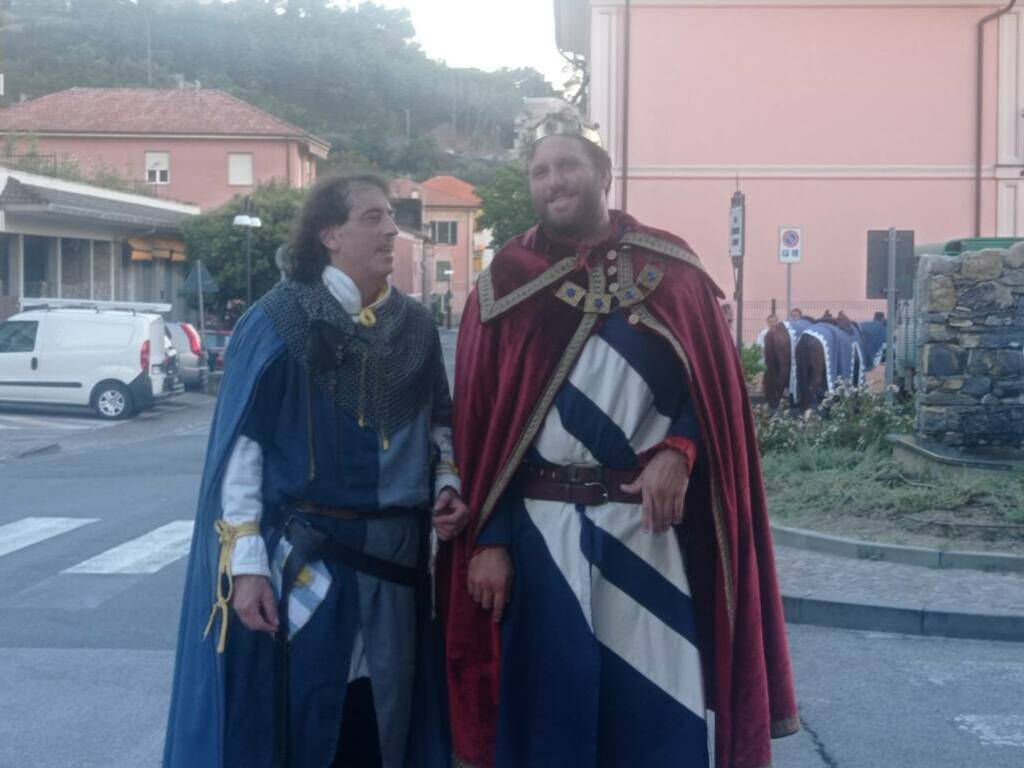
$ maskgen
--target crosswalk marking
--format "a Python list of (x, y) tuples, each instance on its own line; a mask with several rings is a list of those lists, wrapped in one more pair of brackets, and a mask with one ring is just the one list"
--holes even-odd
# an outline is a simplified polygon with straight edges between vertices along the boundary
[(73, 574), (153, 574), (188, 554), (193, 528), (193, 520), (178, 520), (159, 527), (142, 536), (119, 545), (64, 571)]
[(66, 431), (89, 430), (114, 426), (116, 422), (104, 421), (97, 418), (82, 417), (78, 418), (17, 415), (9, 414), (0, 416), (0, 430), (43, 429)]
[(94, 518), (35, 517), (26, 517), (11, 523), (0, 526), (0, 556), (6, 555), (16, 551), (96, 521)]

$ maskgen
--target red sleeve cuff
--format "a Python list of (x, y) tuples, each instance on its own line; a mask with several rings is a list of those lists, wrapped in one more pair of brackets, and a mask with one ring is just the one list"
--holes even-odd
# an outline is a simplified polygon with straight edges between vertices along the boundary
[(696, 444), (692, 439), (679, 436), (669, 435), (661, 442), (644, 452), (641, 457), (642, 463), (646, 464), (647, 461), (657, 453), (667, 448), (676, 450), (683, 454), (687, 462), (687, 470), (692, 471), (694, 465), (697, 457), (697, 448)]

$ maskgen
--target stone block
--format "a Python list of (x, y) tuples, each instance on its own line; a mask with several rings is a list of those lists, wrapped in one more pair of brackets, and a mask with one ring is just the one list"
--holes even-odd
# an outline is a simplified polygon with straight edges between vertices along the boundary
[(995, 351), (993, 371), (997, 376), (1018, 376), (1024, 373), (1024, 353), (1017, 350), (1004, 350)]
[(959, 271), (961, 263), (960, 257), (935, 254), (930, 254), (921, 257), (918, 264), (918, 276), (928, 276), (944, 274), (953, 274)]
[(999, 281), (1005, 285), (1012, 286), (1024, 286), (1024, 269), (1012, 269), (1004, 271)]
[(923, 325), (920, 338), (920, 342), (938, 342), (953, 341), (958, 335), (943, 323), (928, 323)]
[(1024, 242), (1020, 242), (1013, 245), (1004, 255), (1004, 263), (1006, 267), (1012, 269), (1024, 267)]
[(982, 336), (978, 334), (965, 333), (961, 333), (959, 337), (959, 345), (966, 349), (978, 348), (982, 343)]
[(958, 406), (962, 407), (977, 406), (979, 403), (979, 399), (973, 396), (962, 394), (958, 392), (950, 392), (939, 390), (917, 395), (921, 404), (927, 406)]
[(938, 383), (938, 387), (945, 391), (954, 392), (960, 391), (965, 382), (965, 377), (952, 376), (950, 377), (935, 379)]
[(946, 417), (946, 409), (937, 407), (920, 407), (918, 410), (918, 427), (920, 431), (931, 434), (936, 434), (945, 431)]
[(968, 376), (964, 382), (960, 391), (964, 394), (970, 395), (975, 397), (984, 395), (992, 390), (992, 381), (990, 378), (981, 376)]
[(946, 275), (937, 275), (930, 278), (929, 282), (928, 301), (927, 306), (929, 312), (936, 313), (949, 312), (957, 306), (957, 294), (952, 278)]
[(1003, 273), (1004, 251), (997, 249), (988, 249), (980, 251), (967, 253), (963, 257), (960, 273), (962, 277), (978, 281), (994, 280)]
[(1024, 342), (1024, 332), (1017, 330), (1001, 330), (982, 335), (981, 346), (983, 347), (997, 349), (1005, 349), (1009, 351), (1020, 349), (1022, 342)]
[(933, 343), (923, 345), (922, 372), (930, 376), (946, 377), (960, 374), (964, 371), (967, 360), (967, 353), (961, 347), (953, 345)]
[(994, 309), (1003, 309), (1013, 306), (1015, 302), (1014, 295), (1009, 287), (992, 281), (980, 283), (973, 287), (965, 289), (957, 297), (959, 304), (977, 311), (985, 311), (986, 316)]

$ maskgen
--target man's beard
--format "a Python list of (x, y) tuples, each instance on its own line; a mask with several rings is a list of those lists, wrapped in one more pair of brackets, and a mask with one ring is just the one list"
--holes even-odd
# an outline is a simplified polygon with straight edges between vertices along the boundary
[(601, 190), (595, 185), (580, 186), (577, 195), (577, 208), (569, 219), (555, 220), (549, 216), (546, 202), (534, 203), (535, 212), (540, 220), (543, 227), (548, 233), (558, 238), (573, 239), (593, 234), (601, 222)]

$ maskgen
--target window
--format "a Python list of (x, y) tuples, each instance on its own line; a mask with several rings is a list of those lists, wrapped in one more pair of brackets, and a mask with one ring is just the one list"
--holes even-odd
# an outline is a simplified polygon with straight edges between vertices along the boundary
[(229, 185), (243, 186), (251, 186), (253, 183), (253, 155), (250, 153), (228, 153), (228, 181)]
[(34, 349), (38, 323), (34, 321), (8, 321), (0, 325), (0, 353), (9, 352), (30, 352)]
[(58, 298), (58, 239), (50, 237), (25, 235), (23, 239), (24, 273), (24, 297), (29, 298)]
[(146, 152), (145, 157), (146, 179), (147, 183), (160, 184), (169, 184), (169, 165), (170, 157), (169, 152)]
[(436, 244), (452, 245), (456, 245), (458, 241), (457, 232), (457, 221), (437, 221), (431, 223), (432, 238)]
[(88, 240), (73, 238), (61, 238), (60, 246), (61, 268), (60, 272), (61, 284), (60, 297), (74, 299), (90, 299), (90, 244)]
[(450, 284), (451, 278), (451, 261), (435, 261), (435, 282), (444, 282)]

